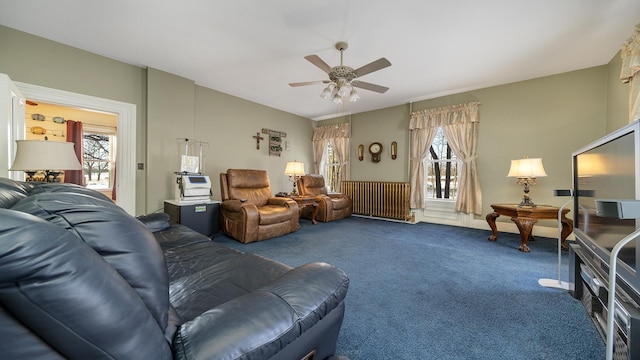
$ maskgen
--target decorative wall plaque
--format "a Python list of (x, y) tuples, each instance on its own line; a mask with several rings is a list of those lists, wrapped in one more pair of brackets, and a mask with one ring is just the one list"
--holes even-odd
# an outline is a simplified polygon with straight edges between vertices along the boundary
[(263, 128), (261, 133), (268, 134), (269, 138), (269, 156), (280, 156), (283, 149), (282, 144), (283, 140), (282, 138), (286, 137), (286, 133), (284, 132), (273, 130)]

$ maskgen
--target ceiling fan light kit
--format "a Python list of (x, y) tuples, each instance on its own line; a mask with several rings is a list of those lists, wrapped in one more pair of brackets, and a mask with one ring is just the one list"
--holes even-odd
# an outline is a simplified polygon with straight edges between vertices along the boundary
[(386, 58), (381, 58), (355, 70), (351, 67), (343, 65), (343, 53), (349, 45), (345, 42), (338, 42), (335, 46), (340, 53), (340, 66), (331, 67), (319, 57), (316, 55), (309, 55), (304, 58), (328, 74), (329, 80), (292, 83), (288, 84), (293, 87), (310, 85), (320, 83), (327, 84), (319, 96), (323, 99), (330, 100), (337, 105), (343, 103), (343, 97), (349, 96), (349, 102), (356, 102), (361, 98), (355, 88), (359, 88), (381, 93), (385, 92), (390, 88), (357, 80), (355, 79), (359, 77), (392, 65)]

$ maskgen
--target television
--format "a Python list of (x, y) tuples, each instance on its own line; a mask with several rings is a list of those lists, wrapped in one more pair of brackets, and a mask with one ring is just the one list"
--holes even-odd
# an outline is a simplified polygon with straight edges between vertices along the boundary
[[(578, 244), (589, 253), (604, 273), (608, 274), (610, 254), (613, 247), (622, 239), (640, 227), (640, 220), (601, 217), (596, 214), (596, 199), (617, 199), (640, 200), (640, 122), (636, 121), (572, 153), (573, 165), (574, 209), (574, 233)], [(640, 239), (636, 239), (625, 246), (618, 256), (617, 271), (617, 283), (636, 303), (640, 303)]]

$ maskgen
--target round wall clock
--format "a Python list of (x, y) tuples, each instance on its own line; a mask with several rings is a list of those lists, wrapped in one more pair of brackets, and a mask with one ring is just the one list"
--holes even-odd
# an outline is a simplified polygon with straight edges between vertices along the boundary
[(382, 150), (382, 144), (378, 142), (375, 142), (370, 144), (369, 148), (369, 152), (371, 153), (372, 158), (372, 162), (376, 163), (380, 161), (380, 157)]

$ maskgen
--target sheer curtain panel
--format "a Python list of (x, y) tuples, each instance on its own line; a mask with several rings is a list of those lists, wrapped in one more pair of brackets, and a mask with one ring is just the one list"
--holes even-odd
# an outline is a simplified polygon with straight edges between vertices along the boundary
[(637, 24), (634, 32), (629, 40), (622, 46), (621, 51), (622, 66), (620, 78), (625, 83), (629, 83), (629, 121), (630, 123), (636, 120), (640, 119), (640, 24)]

